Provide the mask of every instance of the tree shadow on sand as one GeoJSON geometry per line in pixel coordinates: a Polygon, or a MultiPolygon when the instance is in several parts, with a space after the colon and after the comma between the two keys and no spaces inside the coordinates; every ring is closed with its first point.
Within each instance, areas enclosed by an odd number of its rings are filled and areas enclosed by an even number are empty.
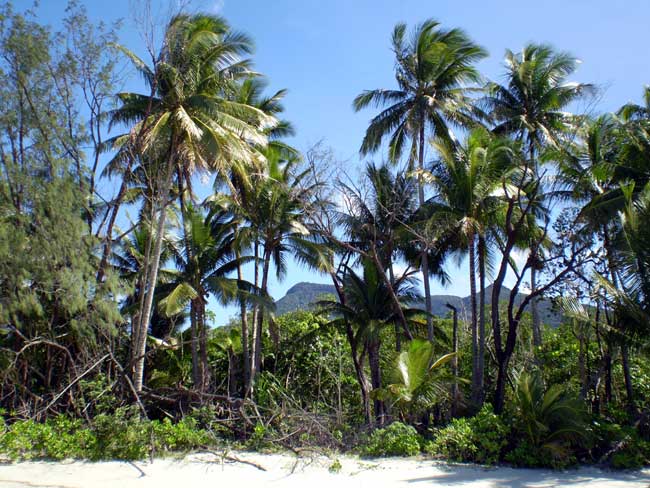
{"type": "Polygon", "coordinates": [[[440,472],[434,475],[424,477],[405,479],[407,483],[419,483],[444,486],[499,488],[535,488],[570,487],[635,488],[650,488],[650,471],[606,471],[594,468],[581,468],[573,470],[555,472],[546,470],[503,468],[498,469],[474,467],[459,465],[442,465],[437,467],[440,472]]]}

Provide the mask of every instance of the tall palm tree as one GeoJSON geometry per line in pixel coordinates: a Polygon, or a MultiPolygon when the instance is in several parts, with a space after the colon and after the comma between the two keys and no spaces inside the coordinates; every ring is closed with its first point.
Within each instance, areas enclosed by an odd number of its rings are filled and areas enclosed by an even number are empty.
{"type": "MultiPolygon", "coordinates": [[[[488,83],[486,96],[484,102],[495,123],[494,132],[501,135],[511,135],[525,144],[529,159],[529,164],[535,175],[539,176],[539,153],[546,145],[558,149],[568,145],[568,139],[576,132],[578,117],[566,111],[567,107],[591,89],[592,85],[581,83],[568,82],[567,78],[574,73],[579,63],[577,59],[567,53],[555,51],[551,46],[540,44],[527,44],[519,54],[507,49],[505,58],[506,74],[506,84],[488,83]]],[[[541,345],[541,331],[537,303],[535,298],[531,304],[535,345],[541,345]]],[[[532,266],[531,271],[531,289],[536,290],[537,266],[532,266]]],[[[535,244],[529,249],[533,258],[537,257],[539,250],[535,244]]]]}
{"type": "Polygon", "coordinates": [[[173,280],[168,284],[161,287],[165,292],[165,296],[158,305],[165,316],[177,315],[189,306],[192,323],[192,339],[191,344],[194,385],[202,392],[207,387],[210,378],[207,361],[207,334],[206,311],[207,300],[211,295],[223,304],[235,300],[241,287],[247,285],[230,276],[239,265],[252,259],[248,257],[237,257],[235,251],[235,223],[226,212],[211,212],[206,216],[191,205],[186,208],[187,215],[183,222],[187,228],[183,236],[172,243],[172,251],[177,270],[173,280]]]}
{"type": "MultiPolygon", "coordinates": [[[[384,140],[388,138],[388,156],[390,161],[398,162],[406,151],[410,169],[416,165],[420,170],[424,167],[426,137],[433,135],[453,139],[449,124],[465,127],[472,126],[480,115],[469,96],[470,89],[465,84],[480,81],[480,76],[474,64],[486,56],[486,51],[475,43],[461,29],[443,29],[437,21],[430,19],[415,27],[407,40],[406,24],[400,23],[395,26],[392,37],[392,47],[396,58],[395,75],[398,86],[396,90],[383,89],[367,90],[356,97],[352,105],[356,112],[370,106],[384,108],[370,123],[361,146],[361,155],[377,151],[384,140]],[[411,146],[405,151],[409,140],[411,146]]],[[[424,285],[429,340],[433,341],[433,324],[431,318],[430,276],[427,249],[422,249],[421,261],[424,285]]],[[[418,193],[420,206],[425,202],[424,189],[420,184],[418,193]]]]}
{"type": "MultiPolygon", "coordinates": [[[[309,171],[298,171],[299,159],[291,154],[289,159],[285,159],[286,152],[284,148],[270,146],[265,149],[266,167],[264,172],[251,175],[251,186],[240,185],[232,189],[236,194],[231,198],[240,204],[231,207],[238,217],[246,222],[247,230],[240,230],[243,239],[253,243],[255,271],[254,287],[258,288],[262,297],[268,296],[268,282],[272,264],[279,279],[283,278],[287,271],[287,259],[290,255],[299,262],[317,270],[328,270],[330,265],[327,249],[309,222],[309,210],[314,201],[316,187],[308,181],[309,171]]],[[[262,329],[265,315],[263,308],[259,304],[254,307],[252,333],[250,378],[251,383],[260,370],[261,362],[262,329]]],[[[271,330],[275,336],[277,331],[271,330]]],[[[273,339],[277,342],[277,336],[273,339]]]]}
{"type": "MultiPolygon", "coordinates": [[[[201,15],[178,15],[171,20],[165,32],[164,41],[152,67],[126,49],[121,48],[133,62],[150,89],[151,94],[123,93],[117,95],[122,105],[111,114],[111,124],[125,124],[131,127],[129,134],[118,139],[117,144],[135,144],[136,151],[157,164],[148,171],[159,176],[160,191],[156,198],[158,215],[153,249],[146,278],[147,292],[142,308],[140,329],[146,330],[151,312],[159,265],[165,216],[173,179],[176,174],[191,175],[195,170],[227,171],[232,162],[264,158],[255,148],[264,145],[267,139],[262,130],[275,120],[256,108],[231,101],[225,96],[233,79],[247,70],[248,62],[239,58],[251,51],[251,42],[247,37],[232,31],[221,17],[201,15]]],[[[134,348],[135,353],[134,382],[136,390],[142,389],[145,341],[141,338],[134,348]]]]}
{"type": "Polygon", "coordinates": [[[514,168],[516,149],[510,141],[492,135],[485,129],[476,129],[469,134],[465,144],[454,143],[442,138],[433,143],[439,156],[430,173],[424,173],[424,179],[432,185],[436,193],[427,203],[433,224],[442,228],[457,250],[468,253],[469,259],[472,347],[472,399],[477,406],[482,402],[485,346],[485,295],[486,259],[488,244],[493,236],[499,213],[503,206],[502,194],[504,182],[508,182],[508,175],[514,168]],[[476,278],[477,266],[479,271],[479,307],[477,307],[476,278]]]}

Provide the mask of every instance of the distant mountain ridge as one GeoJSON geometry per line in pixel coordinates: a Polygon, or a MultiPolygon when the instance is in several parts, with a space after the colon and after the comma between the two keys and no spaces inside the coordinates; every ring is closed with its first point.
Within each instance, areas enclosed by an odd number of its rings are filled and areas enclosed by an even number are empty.
{"type": "MultiPolygon", "coordinates": [[[[290,288],[283,297],[276,301],[276,314],[278,315],[297,310],[305,310],[309,309],[326,295],[335,295],[336,291],[333,285],[304,282],[300,282],[290,288]]],[[[449,313],[448,303],[458,308],[462,318],[469,319],[470,301],[470,296],[460,297],[453,295],[432,295],[431,299],[433,316],[444,317],[449,313]]],[[[543,298],[538,300],[538,308],[542,322],[554,327],[558,327],[562,319],[561,313],[555,310],[551,301],[543,298]]],[[[503,286],[500,294],[501,300],[506,300],[511,290],[503,286]]],[[[520,303],[526,295],[519,292],[515,302],[520,303]]],[[[486,297],[491,297],[492,285],[486,288],[486,297]]],[[[424,299],[413,306],[424,309],[424,299]]],[[[529,306],[526,311],[531,311],[529,306]]]]}

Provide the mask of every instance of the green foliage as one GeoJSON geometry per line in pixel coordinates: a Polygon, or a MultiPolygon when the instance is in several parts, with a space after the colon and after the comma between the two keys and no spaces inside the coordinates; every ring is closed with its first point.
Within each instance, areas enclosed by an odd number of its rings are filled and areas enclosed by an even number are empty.
{"type": "Polygon", "coordinates": [[[418,434],[414,427],[398,422],[394,422],[387,427],[373,431],[365,444],[361,449],[361,453],[365,456],[377,457],[392,456],[412,456],[417,455],[420,451],[421,438],[418,434]]]}
{"type": "Polygon", "coordinates": [[[337,459],[336,458],[330,466],[329,465],[328,471],[331,473],[338,473],[342,470],[342,466],[341,462],[337,459]]]}
{"type": "Polygon", "coordinates": [[[523,373],[517,383],[513,405],[515,418],[514,427],[514,438],[518,440],[516,447],[506,456],[506,460],[516,465],[531,466],[548,466],[556,468],[563,468],[576,462],[574,447],[580,442],[584,444],[589,441],[588,426],[584,404],[570,394],[564,385],[553,385],[545,389],[540,377],[523,373]]]}
{"type": "Polygon", "coordinates": [[[596,460],[608,461],[611,466],[616,469],[633,469],[642,467],[650,464],[650,442],[642,437],[639,432],[635,427],[622,425],[603,419],[598,419],[592,423],[592,428],[595,441],[592,453],[596,460]]]}
{"type": "Polygon", "coordinates": [[[133,408],[118,408],[114,414],[101,414],[95,417],[90,426],[84,426],[80,419],[74,419],[61,415],[42,423],[31,420],[18,421],[4,427],[4,431],[0,439],[0,452],[14,460],[37,459],[41,458],[58,460],[68,458],[98,460],[110,460],[114,459],[129,460],[142,459],[154,453],[159,454],[190,450],[216,443],[214,437],[207,431],[197,427],[197,422],[191,417],[187,417],[177,423],[173,423],[168,419],[161,421],[142,420],[133,408]]]}
{"type": "Polygon", "coordinates": [[[439,369],[453,358],[455,354],[447,354],[434,361],[434,347],[429,341],[422,339],[414,339],[407,344],[404,349],[397,357],[391,372],[393,379],[392,383],[383,388],[373,391],[373,396],[383,400],[390,400],[403,413],[418,406],[418,410],[423,410],[431,406],[445,391],[436,380],[440,379],[439,369]]]}
{"type": "Polygon", "coordinates": [[[427,445],[427,450],[430,454],[442,456],[450,460],[462,462],[473,462],[481,464],[494,464],[500,460],[502,452],[506,445],[509,428],[504,422],[501,417],[493,413],[491,406],[485,405],[474,417],[453,419],[449,426],[436,430],[434,440],[427,445]]]}

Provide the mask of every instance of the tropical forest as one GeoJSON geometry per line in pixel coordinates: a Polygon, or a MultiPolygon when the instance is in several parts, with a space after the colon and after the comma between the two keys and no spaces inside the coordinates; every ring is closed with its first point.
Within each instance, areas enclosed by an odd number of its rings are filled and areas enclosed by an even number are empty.
{"type": "Polygon", "coordinates": [[[345,455],[380,463],[402,456],[428,463],[570,470],[577,466],[641,473],[650,460],[650,88],[640,84],[616,110],[602,110],[603,85],[582,77],[579,57],[551,38],[489,52],[468,28],[439,18],[433,5],[421,7],[418,23],[393,20],[375,47],[387,62],[368,68],[383,75],[344,103],[348,115],[366,121],[352,160],[342,158],[325,137],[306,146],[293,143],[302,121],[290,119],[285,108],[293,87],[277,88],[256,63],[256,33],[243,31],[223,13],[172,2],[169,15],[141,8],[139,37],[122,38],[124,24],[92,17],[83,1],[61,4],[56,23],[21,1],[0,5],[0,460],[9,464],[41,460],[138,461],[195,452],[219,454],[222,461],[264,469],[240,453],[287,453],[294,457],[327,455],[329,476],[338,473],[345,455]],[[292,285],[300,280],[319,283],[314,292],[295,296],[290,307],[280,307],[277,283],[292,285]],[[465,298],[435,293],[460,282],[465,298]],[[480,69],[489,57],[498,62],[498,77],[480,69]]]}

